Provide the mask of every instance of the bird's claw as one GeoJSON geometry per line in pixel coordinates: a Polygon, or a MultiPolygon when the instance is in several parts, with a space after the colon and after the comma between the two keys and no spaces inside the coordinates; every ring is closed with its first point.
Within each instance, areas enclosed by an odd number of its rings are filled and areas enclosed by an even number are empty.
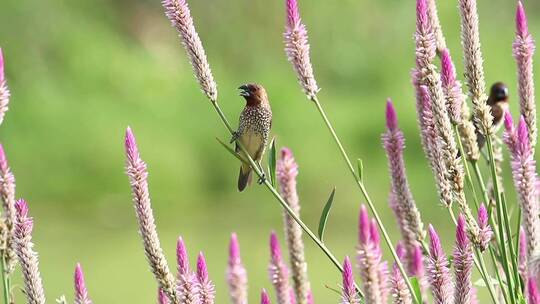
{"type": "Polygon", "coordinates": [[[263,173],[259,178],[257,183],[260,185],[262,185],[266,180],[266,175],[263,173]]]}
{"type": "Polygon", "coordinates": [[[230,142],[231,145],[233,143],[237,141],[235,140],[238,140],[239,136],[238,132],[233,132],[232,135],[230,142]]]}

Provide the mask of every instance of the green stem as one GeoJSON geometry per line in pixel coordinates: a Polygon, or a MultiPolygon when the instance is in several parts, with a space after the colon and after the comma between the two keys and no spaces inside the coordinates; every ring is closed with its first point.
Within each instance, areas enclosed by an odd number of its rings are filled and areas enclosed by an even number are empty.
{"type": "Polygon", "coordinates": [[[376,221],[386,243],[398,267],[415,302],[416,303],[420,304],[413,287],[403,266],[395,250],[388,234],[376,209],[366,189],[364,184],[360,178],[356,173],[352,164],[342,144],[318,99],[315,95],[311,99],[314,103],[324,122],[327,127],[340,151],[340,153],[348,168],[351,174],[355,180],[369,207],[376,221]]]}
{"type": "Polygon", "coordinates": [[[1,269],[3,286],[4,292],[3,291],[4,299],[4,303],[6,304],[10,304],[10,287],[9,276],[7,275],[6,268],[6,262],[4,254],[2,254],[1,261],[1,269]]]}
{"type": "Polygon", "coordinates": [[[471,176],[467,161],[466,160],[465,152],[463,146],[460,134],[458,128],[458,127],[455,123],[453,126],[454,132],[456,136],[458,144],[459,150],[461,154],[463,161],[464,168],[465,170],[467,183],[472,193],[474,202],[475,204],[476,210],[478,210],[479,206],[477,195],[471,176]]]}
{"type": "MultiPolygon", "coordinates": [[[[267,179],[264,179],[264,184],[284,209],[304,231],[316,244],[330,260],[339,271],[344,272],[341,264],[333,254],[326,246],[296,214],[267,179]]],[[[248,153],[243,145],[237,141],[237,144],[245,155],[250,165],[259,178],[263,178],[264,174],[256,163],[248,153]]],[[[234,131],[217,102],[211,102],[214,108],[220,117],[223,123],[231,135],[232,135],[234,131]]],[[[359,288],[356,286],[358,292],[363,298],[363,295],[359,288]]]]}

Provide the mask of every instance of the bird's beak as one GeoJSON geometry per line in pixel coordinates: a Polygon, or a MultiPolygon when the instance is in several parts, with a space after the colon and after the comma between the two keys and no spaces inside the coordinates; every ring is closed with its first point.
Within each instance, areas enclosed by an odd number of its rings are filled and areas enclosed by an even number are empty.
{"type": "Polygon", "coordinates": [[[244,97],[248,97],[250,96],[249,87],[247,85],[243,85],[238,88],[240,91],[239,95],[244,97]]]}

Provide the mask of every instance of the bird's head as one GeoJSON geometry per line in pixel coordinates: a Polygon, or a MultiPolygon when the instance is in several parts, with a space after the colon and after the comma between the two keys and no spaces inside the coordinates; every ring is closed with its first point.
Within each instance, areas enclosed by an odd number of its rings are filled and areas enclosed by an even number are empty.
{"type": "Polygon", "coordinates": [[[504,83],[500,82],[497,82],[492,85],[488,102],[491,106],[492,105],[502,102],[504,103],[508,102],[509,92],[508,93],[508,88],[504,83]]]}
{"type": "Polygon", "coordinates": [[[246,84],[242,85],[238,88],[240,91],[239,95],[244,97],[245,98],[248,105],[252,105],[253,106],[258,105],[262,103],[268,102],[268,98],[265,90],[262,86],[258,84],[250,83],[251,84],[246,84]]]}

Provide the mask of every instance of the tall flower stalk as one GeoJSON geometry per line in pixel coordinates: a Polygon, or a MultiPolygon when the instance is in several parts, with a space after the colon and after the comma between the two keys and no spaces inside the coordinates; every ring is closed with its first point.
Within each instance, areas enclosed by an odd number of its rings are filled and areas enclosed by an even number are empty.
{"type": "Polygon", "coordinates": [[[159,240],[150,201],[147,178],[148,174],[146,164],[140,157],[134,136],[129,126],[126,132],[125,143],[125,147],[127,159],[126,164],[126,169],[132,190],[133,202],[137,217],[140,235],[142,239],[146,257],[152,272],[159,286],[167,295],[173,304],[180,304],[179,297],[174,278],[170,271],[159,240]]]}
{"type": "Polygon", "coordinates": [[[87,290],[85,281],[84,276],[81,265],[77,263],[75,271],[74,279],[75,293],[75,304],[92,304],[92,302],[90,298],[87,290]]]}
{"type": "Polygon", "coordinates": [[[202,252],[198,254],[197,265],[197,272],[198,288],[200,300],[200,304],[214,304],[215,292],[215,288],[213,283],[209,277],[207,266],[205,258],[202,252]]]}
{"type": "Polygon", "coordinates": [[[473,296],[472,283],[473,255],[473,250],[472,245],[468,239],[466,232],[466,226],[464,218],[460,215],[458,219],[456,231],[456,243],[453,256],[454,260],[455,284],[454,294],[455,304],[470,304],[473,296]]]}
{"type": "Polygon", "coordinates": [[[15,232],[14,236],[15,248],[20,263],[23,276],[25,295],[29,304],[45,304],[45,296],[39,266],[38,254],[33,249],[34,245],[32,242],[33,220],[28,214],[28,204],[22,199],[17,201],[15,206],[16,210],[15,232]]]}
{"type": "Polygon", "coordinates": [[[529,132],[529,139],[534,150],[537,140],[536,111],[535,92],[533,72],[533,57],[535,50],[535,43],[528,29],[528,23],[524,8],[521,1],[518,1],[516,16],[516,36],[513,45],[513,54],[517,63],[519,96],[520,102],[520,111],[524,118],[529,132]]]}
{"type": "Polygon", "coordinates": [[[248,294],[247,277],[247,272],[241,260],[240,253],[240,247],[237,236],[234,232],[231,236],[229,247],[229,258],[227,272],[227,280],[229,287],[229,293],[231,300],[232,304],[247,304],[248,302],[247,298],[248,294]]]}
{"type": "Polygon", "coordinates": [[[349,257],[345,257],[344,261],[343,266],[344,271],[342,277],[343,282],[342,293],[341,304],[360,304],[360,300],[356,291],[355,286],[354,277],[351,263],[349,257]]]}
{"type": "Polygon", "coordinates": [[[10,96],[10,92],[7,85],[4,68],[4,59],[2,50],[0,47],[0,125],[1,125],[3,121],[8,108],[10,96]]]}
{"type": "Polygon", "coordinates": [[[291,288],[289,282],[289,271],[283,259],[278,239],[276,234],[272,231],[270,238],[270,256],[271,254],[270,262],[268,270],[270,279],[274,287],[276,294],[278,304],[292,304],[291,297],[291,288]]]}
{"type": "Polygon", "coordinates": [[[177,289],[180,295],[180,304],[200,304],[199,286],[196,275],[193,271],[190,270],[188,256],[186,247],[182,237],[179,237],[177,241],[176,254],[178,268],[177,289]]]}
{"type": "MultiPolygon", "coordinates": [[[[284,220],[285,232],[289,253],[293,283],[297,301],[300,304],[306,304],[310,286],[307,273],[307,264],[305,260],[304,249],[304,244],[302,238],[302,230],[290,215],[284,212],[284,220]]],[[[277,164],[276,172],[280,186],[280,194],[287,202],[296,215],[300,218],[300,205],[296,187],[296,177],[298,174],[298,167],[291,150],[284,147],[281,151],[281,156],[277,164]]]]}
{"type": "Polygon", "coordinates": [[[5,272],[8,277],[13,271],[16,264],[16,255],[13,246],[13,237],[15,217],[16,212],[15,209],[15,178],[9,166],[8,161],[3,147],[0,143],[0,194],[3,204],[3,215],[2,220],[5,228],[1,232],[2,253],[1,251],[0,253],[5,264],[5,272]]]}
{"type": "Polygon", "coordinates": [[[430,224],[429,228],[430,244],[429,259],[427,263],[427,272],[432,291],[435,304],[449,304],[453,303],[453,291],[449,267],[449,263],[442,247],[439,237],[434,228],[430,224]]]}

